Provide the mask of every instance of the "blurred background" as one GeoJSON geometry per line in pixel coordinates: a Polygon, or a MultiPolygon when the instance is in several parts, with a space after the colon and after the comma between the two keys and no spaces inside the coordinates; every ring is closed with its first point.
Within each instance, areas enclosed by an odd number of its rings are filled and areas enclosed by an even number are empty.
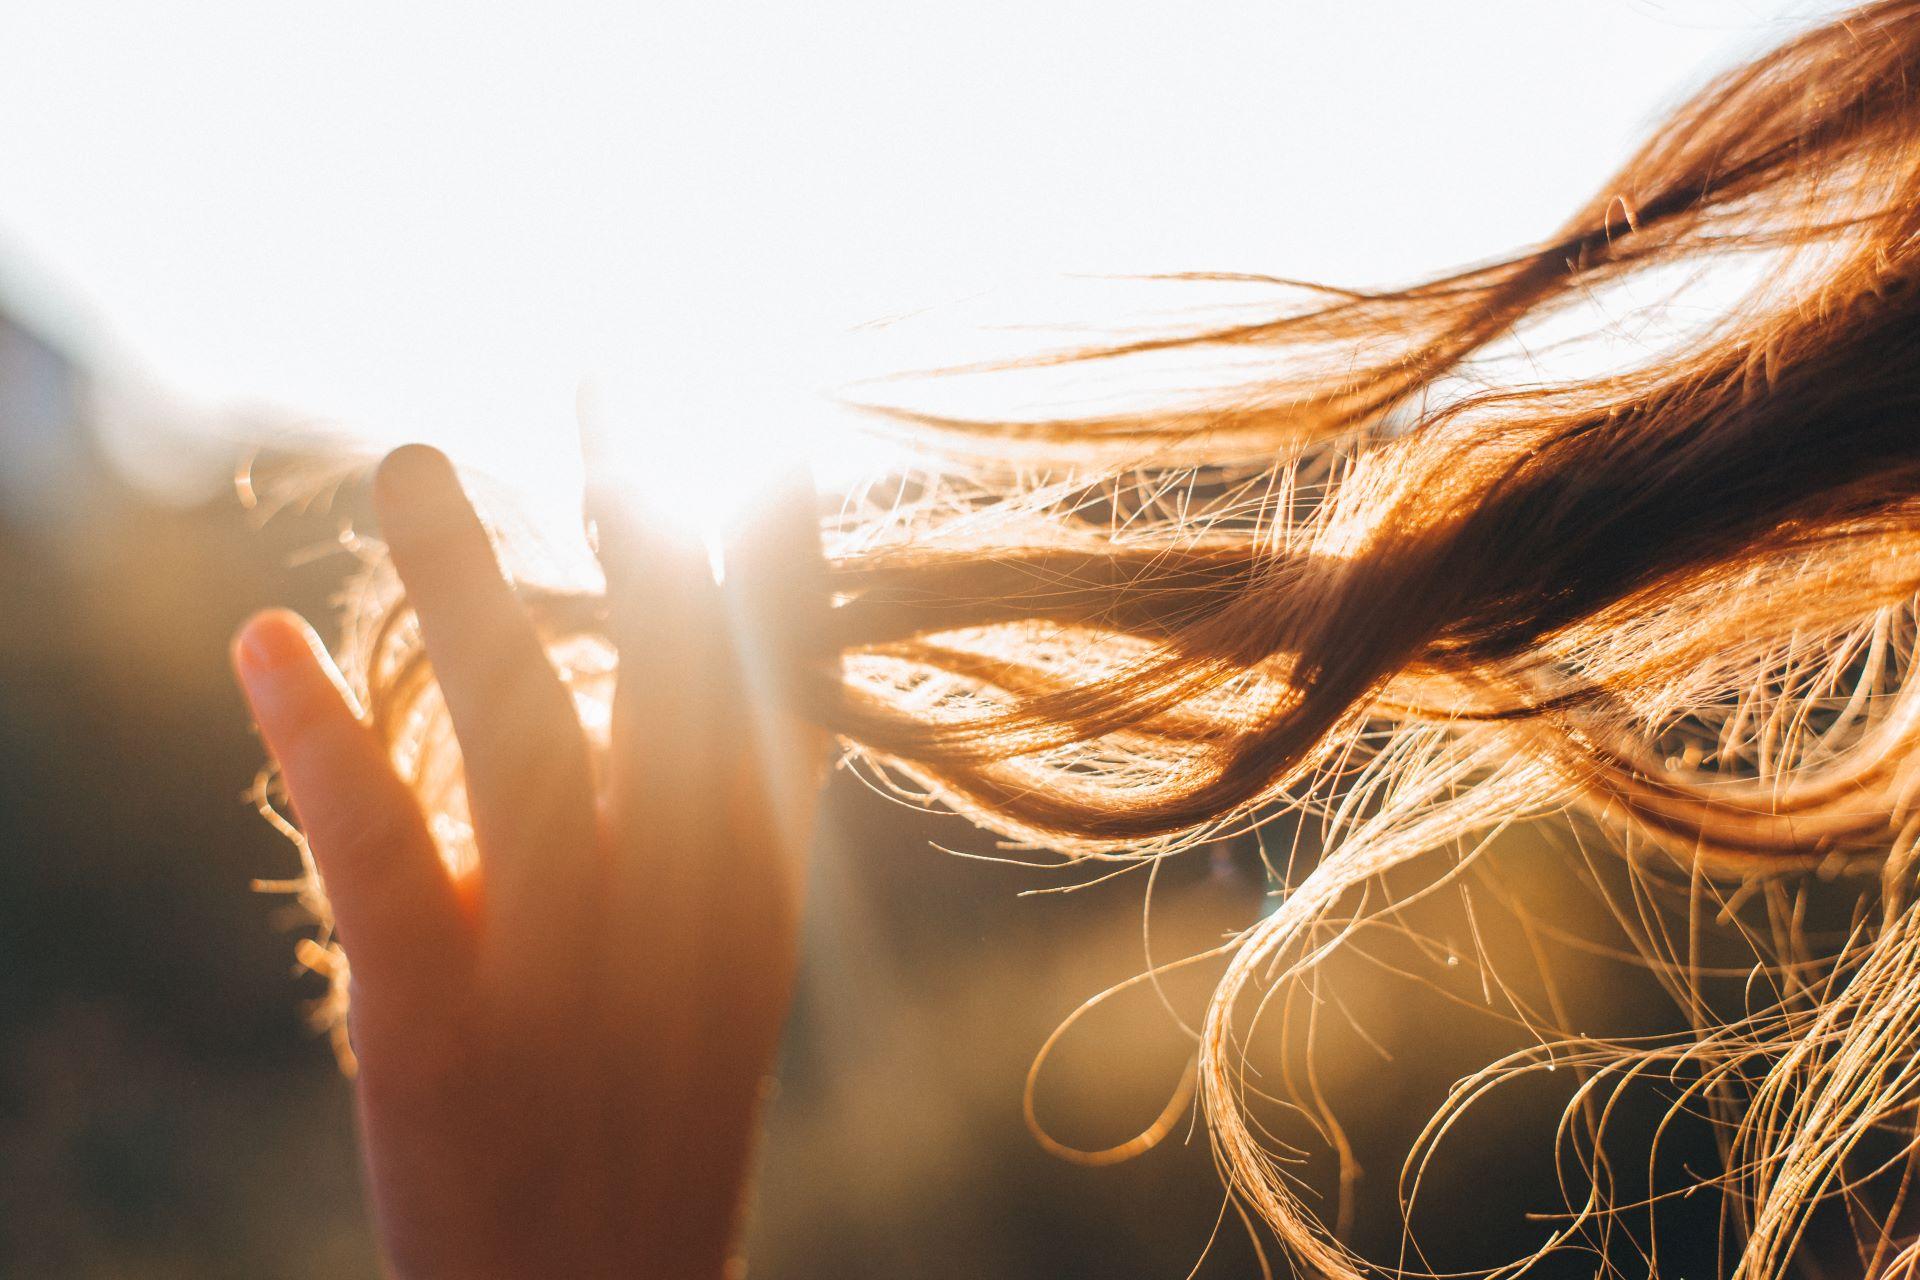
{"type": "MultiPolygon", "coordinates": [[[[1098,326],[1175,318],[1054,287],[1072,274],[1232,270],[1370,284],[1471,260],[1541,236],[1612,167],[1663,104],[1786,29],[1786,7],[1760,0],[1409,0],[919,4],[247,3],[0,2],[0,1236],[0,1275],[32,1278],[374,1276],[356,1179],[347,1089],[306,1013],[319,985],[292,962],[300,921],[289,900],[249,888],[298,864],[243,800],[262,755],[225,673],[225,639],[251,609],[284,602],[323,622],[346,575],[356,482],[270,509],[240,501],[234,473],[257,453],[339,471],[404,438],[432,439],[551,512],[578,482],[573,403],[584,378],[635,384],[634,448],[689,485],[723,486],[756,444],[799,441],[828,483],[883,463],[813,393],[861,373],[965,358],[961,332],[1003,349],[1051,339],[1003,320],[1098,326]],[[728,455],[685,451],[727,430],[728,455]]],[[[1257,1265],[1192,1126],[1132,1164],[1082,1169],[1042,1153],[1020,1123],[1020,1083],[1041,1041],[1084,1000],[1145,968],[1140,875],[1061,895],[1065,876],[952,856],[993,849],[955,821],[908,811],[840,777],[820,836],[807,959],[755,1223],[757,1272],[777,1276],[1244,1276],[1257,1265]]],[[[1399,1160],[1452,1081],[1526,1038],[1470,1006],[1500,1005],[1498,987],[1435,960],[1484,944],[1516,991],[1542,999],[1537,952],[1502,900],[1591,920],[1592,877],[1562,843],[1532,832],[1494,852],[1481,898],[1430,903],[1425,951],[1389,938],[1329,974],[1337,1005],[1317,1028],[1319,1078],[1362,1171],[1351,1229],[1361,1247],[1395,1257],[1399,1160]]],[[[1431,1181],[1415,1225],[1432,1267],[1486,1266],[1532,1248],[1557,1200],[1550,1122],[1567,1097],[1548,1082],[1472,1115],[1431,1181]]],[[[1188,1051],[1178,1025],[1149,990],[1130,991],[1079,1024],[1041,1081],[1041,1112],[1064,1141],[1105,1147],[1144,1127],[1174,1090],[1188,1051]]],[[[1170,863],[1154,886],[1153,955],[1195,952],[1268,909],[1269,871],[1246,839],[1170,863]]],[[[1644,978],[1586,948],[1554,956],[1588,1029],[1665,1026],[1673,1012],[1644,978]]],[[[1701,1196],[1666,1241],[1682,1272],[1711,1270],[1713,1205],[1701,1196]]],[[[1330,1196],[1336,1165],[1303,1128],[1302,1183],[1330,1196]]],[[[1301,1034],[1256,1046],[1256,1064],[1296,1069],[1301,1034]]],[[[1168,992],[1191,1018],[1211,981],[1198,969],[1168,992]]]]}

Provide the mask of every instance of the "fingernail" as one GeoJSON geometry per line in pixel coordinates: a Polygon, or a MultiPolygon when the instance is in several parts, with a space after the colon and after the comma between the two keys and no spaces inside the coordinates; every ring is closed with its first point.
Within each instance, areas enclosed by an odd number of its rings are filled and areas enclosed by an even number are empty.
{"type": "Polygon", "coordinates": [[[311,661],[315,653],[316,641],[310,628],[298,616],[283,610],[275,610],[257,615],[245,625],[237,638],[235,654],[237,664],[248,670],[266,672],[283,669],[301,661],[311,661]]]}
{"type": "Polygon", "coordinates": [[[470,519],[470,504],[453,465],[444,453],[428,445],[410,444],[395,449],[384,458],[375,472],[373,487],[375,509],[382,521],[382,532],[391,541],[398,530],[415,537],[434,536],[461,519],[470,519]]]}
{"type": "Polygon", "coordinates": [[[416,488],[442,485],[455,476],[451,463],[443,452],[429,445],[414,443],[399,446],[391,451],[382,459],[375,472],[374,482],[376,493],[383,491],[396,491],[402,494],[416,488]]]}

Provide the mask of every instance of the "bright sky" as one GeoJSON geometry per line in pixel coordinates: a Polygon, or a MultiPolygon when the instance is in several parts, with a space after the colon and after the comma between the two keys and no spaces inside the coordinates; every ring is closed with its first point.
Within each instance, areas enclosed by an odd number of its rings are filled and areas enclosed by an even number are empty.
{"type": "Polygon", "coordinates": [[[1651,116],[1714,68],[1785,33],[1780,0],[973,0],[826,0],[812,4],[664,1],[182,0],[0,0],[0,279],[65,308],[116,357],[208,402],[263,401],[335,422],[369,442],[429,437],[497,469],[538,468],[571,450],[582,376],[641,383],[655,430],[738,461],[796,418],[790,388],[832,379],[855,325],[969,299],[1015,298],[1058,274],[1215,269],[1378,283],[1475,258],[1545,234],[1623,155],[1651,116]]]}

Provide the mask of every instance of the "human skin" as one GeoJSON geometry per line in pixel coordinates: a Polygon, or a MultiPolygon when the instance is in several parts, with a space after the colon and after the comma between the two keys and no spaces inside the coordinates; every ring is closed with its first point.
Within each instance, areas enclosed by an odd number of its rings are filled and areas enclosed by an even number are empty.
{"type": "Polygon", "coordinates": [[[783,706],[810,612],[826,607],[816,528],[803,491],[768,501],[727,546],[726,587],[715,586],[706,550],[630,520],[603,520],[600,551],[609,573],[609,632],[621,655],[609,753],[597,766],[572,702],[444,456],[411,445],[386,457],[374,480],[376,509],[459,741],[479,857],[472,873],[449,874],[419,805],[309,626],[282,610],[256,616],[235,638],[234,665],[311,847],[351,969],[350,1034],[358,1065],[354,1086],[373,1217],[386,1265],[399,1280],[655,1277],[695,1280],[732,1274],[763,1089],[790,1001],[800,909],[798,863],[811,824],[820,740],[783,706]]]}

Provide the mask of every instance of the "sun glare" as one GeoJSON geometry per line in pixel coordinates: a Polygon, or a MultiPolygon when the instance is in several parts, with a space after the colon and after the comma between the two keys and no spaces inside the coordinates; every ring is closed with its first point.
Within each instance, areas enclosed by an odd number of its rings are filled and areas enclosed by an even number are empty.
{"type": "Polygon", "coordinates": [[[716,545],[754,502],[803,469],[817,488],[830,492],[848,489],[864,475],[886,469],[888,462],[880,443],[858,432],[821,396],[746,373],[697,379],[697,385],[683,385],[689,371],[681,369],[595,373],[582,382],[579,395],[581,488],[630,503],[635,515],[672,533],[716,545]]]}
{"type": "MultiPolygon", "coordinates": [[[[1638,132],[1638,119],[1722,45],[1785,0],[1698,0],[1683,23],[1625,4],[1592,16],[1577,66],[1559,55],[1560,25],[1520,0],[1467,7],[1124,4],[1097,21],[1082,6],[968,5],[901,21],[889,5],[774,6],[350,4],[342,11],[225,0],[182,8],[74,0],[16,7],[0,52],[0,113],[23,125],[1,131],[0,288],[9,303],[65,299],[90,368],[124,360],[205,413],[209,432],[245,433],[249,408],[289,445],[370,449],[422,438],[553,508],[579,502],[574,393],[590,370],[646,369],[647,385],[606,422],[614,451],[664,519],[709,526],[754,488],[753,472],[802,454],[828,491],[876,465],[869,445],[813,388],[836,386],[818,352],[863,325],[1064,274],[1238,269],[1351,282],[1405,278],[1538,236],[1638,132]],[[1406,193],[1454,191],[1463,171],[1480,178],[1480,198],[1432,200],[1409,219],[1406,193]],[[1324,50],[1351,48],[1384,60],[1360,88],[1324,50]],[[1400,25],[1403,39],[1379,45],[1381,22],[1400,25]],[[1344,129],[1297,126],[1329,112],[1344,129]]],[[[132,481],[162,490],[182,471],[182,433],[156,430],[144,389],[110,451],[132,481]]],[[[948,362],[966,353],[952,345],[905,355],[901,368],[948,362]]],[[[232,466],[211,447],[203,465],[217,478],[232,466]]]]}

